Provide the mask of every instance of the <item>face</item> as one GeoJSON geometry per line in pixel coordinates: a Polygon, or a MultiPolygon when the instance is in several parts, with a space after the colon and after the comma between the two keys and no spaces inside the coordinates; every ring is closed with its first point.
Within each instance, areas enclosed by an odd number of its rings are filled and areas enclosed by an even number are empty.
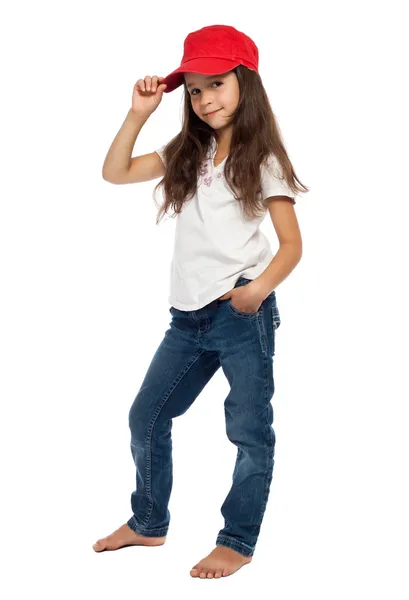
{"type": "Polygon", "coordinates": [[[192,107],[194,111],[200,119],[206,122],[214,129],[220,129],[226,126],[231,119],[231,115],[237,107],[239,100],[239,85],[235,71],[231,71],[220,75],[212,75],[208,76],[195,73],[185,73],[184,78],[188,88],[187,92],[190,98],[192,107]],[[208,114],[213,111],[218,111],[213,114],[208,114]]]}

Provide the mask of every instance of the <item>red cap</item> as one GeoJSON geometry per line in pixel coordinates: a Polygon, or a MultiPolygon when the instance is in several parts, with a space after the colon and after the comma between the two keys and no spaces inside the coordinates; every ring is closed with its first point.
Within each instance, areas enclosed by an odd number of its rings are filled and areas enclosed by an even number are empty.
{"type": "Polygon", "coordinates": [[[191,33],[184,39],[184,52],[180,66],[164,78],[161,84],[168,84],[165,93],[170,92],[183,84],[183,72],[194,72],[206,75],[221,74],[233,69],[240,64],[258,72],[259,55],[257,46],[248,36],[231,26],[223,25],[211,25],[191,33]]]}

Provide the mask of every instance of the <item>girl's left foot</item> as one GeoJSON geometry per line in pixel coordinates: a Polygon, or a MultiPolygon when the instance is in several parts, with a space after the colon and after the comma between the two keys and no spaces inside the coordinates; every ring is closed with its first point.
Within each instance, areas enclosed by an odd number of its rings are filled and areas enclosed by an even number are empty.
{"type": "Polygon", "coordinates": [[[218,545],[212,552],[193,567],[190,572],[190,576],[205,579],[225,577],[234,573],[244,565],[249,563],[253,560],[251,556],[245,556],[242,554],[223,545],[218,545]]]}

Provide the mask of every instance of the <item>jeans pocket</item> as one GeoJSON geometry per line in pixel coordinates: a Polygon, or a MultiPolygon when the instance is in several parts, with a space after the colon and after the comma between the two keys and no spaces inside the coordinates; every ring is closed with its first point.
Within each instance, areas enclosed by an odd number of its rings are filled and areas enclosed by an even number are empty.
{"type": "Polygon", "coordinates": [[[231,298],[227,298],[227,305],[231,313],[236,316],[240,317],[244,319],[250,319],[255,317],[259,315],[261,311],[261,306],[258,311],[254,312],[245,312],[241,311],[234,306],[231,301],[231,298]]]}

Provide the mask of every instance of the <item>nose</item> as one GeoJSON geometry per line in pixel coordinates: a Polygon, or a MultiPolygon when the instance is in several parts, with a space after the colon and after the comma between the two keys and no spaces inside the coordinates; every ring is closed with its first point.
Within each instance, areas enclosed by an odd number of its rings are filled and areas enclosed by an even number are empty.
{"type": "Polygon", "coordinates": [[[211,96],[209,95],[205,96],[202,92],[201,103],[202,104],[200,104],[202,112],[210,112],[214,107],[215,109],[214,104],[211,96]]]}

